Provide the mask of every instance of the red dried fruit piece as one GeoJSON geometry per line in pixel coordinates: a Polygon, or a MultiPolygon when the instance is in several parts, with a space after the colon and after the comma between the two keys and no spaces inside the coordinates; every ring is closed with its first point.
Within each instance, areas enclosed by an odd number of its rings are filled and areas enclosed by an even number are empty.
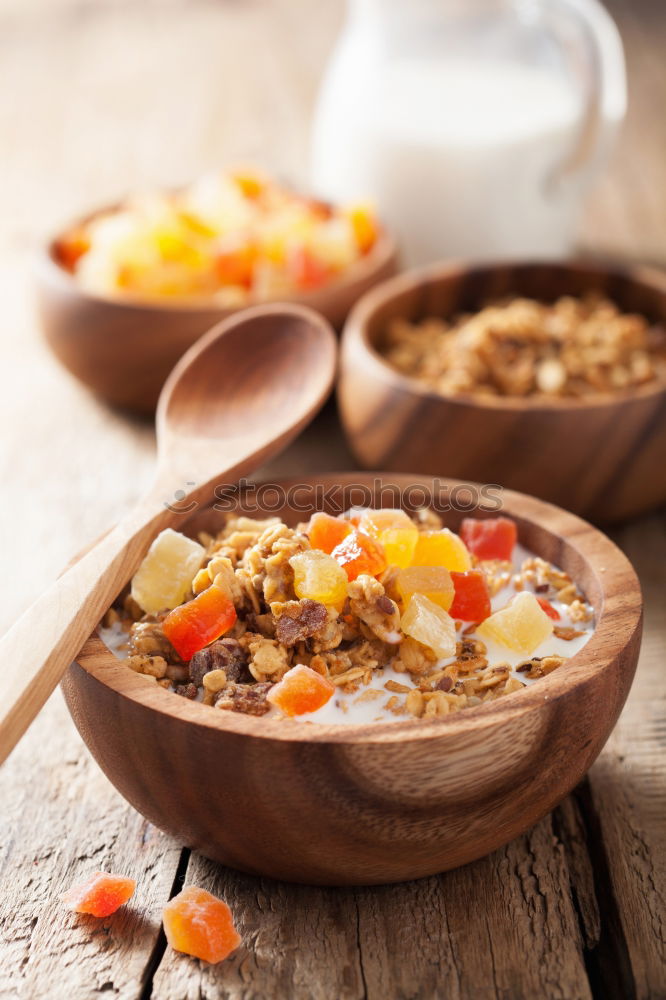
{"type": "Polygon", "coordinates": [[[163,632],[184,661],[189,661],[194,654],[224,634],[236,621],[236,612],[232,601],[223,589],[213,584],[192,600],[174,609],[167,615],[162,624],[163,632]]]}
{"type": "Polygon", "coordinates": [[[75,885],[61,895],[60,899],[67,907],[75,912],[89,914],[98,917],[105,917],[110,915],[130,899],[136,888],[136,881],[130,878],[100,871],[96,871],[85,881],[75,885]]]}
{"type": "Polygon", "coordinates": [[[167,903],[163,911],[163,924],[167,941],[173,949],[211,963],[220,962],[236,949],[242,941],[234,926],[232,914],[227,904],[205,890],[194,886],[185,888],[167,903]]]}
{"type": "Polygon", "coordinates": [[[514,522],[504,517],[484,519],[464,518],[461,525],[460,535],[469,551],[476,555],[479,560],[494,560],[511,561],[514,547],[517,541],[517,529],[514,522]]]}
{"type": "Polygon", "coordinates": [[[354,529],[330,552],[333,557],[345,570],[350,581],[355,580],[360,574],[367,574],[371,576],[377,576],[385,570],[387,565],[383,547],[376,541],[358,530],[354,529]]]}
{"type": "Polygon", "coordinates": [[[328,554],[351,532],[352,527],[349,522],[322,512],[316,512],[311,518],[307,530],[310,544],[313,549],[318,549],[328,554]]]}
{"type": "Polygon", "coordinates": [[[482,572],[478,570],[470,570],[465,572],[450,572],[454,587],[454,600],[448,611],[452,618],[468,622],[483,622],[492,612],[490,596],[485,578],[482,572]]]}
{"type": "Polygon", "coordinates": [[[332,682],[305,665],[298,664],[285,673],[282,679],[272,687],[267,696],[267,700],[278,707],[285,715],[294,716],[315,711],[327,703],[335,692],[335,687],[332,682]]]}
{"type": "Polygon", "coordinates": [[[540,606],[551,619],[556,620],[560,620],[561,616],[557,610],[551,605],[549,601],[544,598],[537,595],[537,601],[540,606]]]}
{"type": "Polygon", "coordinates": [[[305,290],[316,288],[326,283],[331,277],[331,270],[315,256],[312,250],[303,246],[298,246],[292,251],[290,259],[290,268],[293,281],[297,288],[305,290]]]}

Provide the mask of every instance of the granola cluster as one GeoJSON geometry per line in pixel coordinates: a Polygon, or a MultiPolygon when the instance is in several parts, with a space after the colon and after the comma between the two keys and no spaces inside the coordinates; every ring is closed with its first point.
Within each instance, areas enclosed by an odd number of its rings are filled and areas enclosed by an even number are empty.
{"type": "Polygon", "coordinates": [[[515,298],[490,305],[473,314],[460,315],[450,322],[432,317],[415,324],[398,318],[389,325],[382,350],[387,360],[401,373],[417,378],[441,393],[521,397],[581,397],[626,390],[666,377],[666,331],[662,325],[651,324],[641,315],[624,313],[610,300],[592,294],[584,298],[562,297],[551,305],[525,298],[515,298]]]}
{"type": "MultiPolygon", "coordinates": [[[[336,706],[345,714],[353,704],[371,703],[380,714],[428,719],[484,703],[521,689],[528,682],[548,674],[567,660],[564,655],[535,656],[513,664],[490,654],[487,643],[474,633],[479,625],[456,620],[455,656],[443,660],[429,647],[401,630],[404,607],[396,582],[398,569],[390,565],[376,577],[363,573],[347,584],[345,600],[337,607],[296,595],[292,559],[311,548],[306,523],[291,529],[277,517],[261,521],[232,515],[217,536],[201,535],[199,540],[204,549],[203,565],[194,576],[187,602],[216,584],[232,596],[237,619],[225,635],[200,649],[185,663],[164,633],[162,625],[168,613],[145,614],[129,593],[108,612],[102,624],[126,632],[126,662],[131,669],[179,695],[225,710],[260,716],[272,710],[267,695],[291,668],[301,664],[329,682],[336,689],[336,706]]],[[[528,556],[516,567],[511,561],[474,559],[474,568],[483,574],[490,596],[504,590],[516,594],[526,590],[568,609],[567,620],[554,627],[554,637],[568,642],[579,637],[592,621],[592,611],[570,576],[539,557],[528,556]]],[[[432,511],[413,516],[420,532],[435,532],[442,522],[432,511]]]]}

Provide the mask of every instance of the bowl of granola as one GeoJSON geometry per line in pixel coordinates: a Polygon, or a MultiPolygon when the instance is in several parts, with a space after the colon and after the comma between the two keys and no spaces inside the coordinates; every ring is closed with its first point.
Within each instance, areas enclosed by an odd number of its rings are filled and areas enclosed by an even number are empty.
{"type": "Polygon", "coordinates": [[[359,473],[279,481],[258,491],[259,506],[231,496],[184,519],[182,530],[164,532],[154,540],[128,589],[118,596],[62,682],[68,707],[88,747],[114,785],[149,821],[207,856],[244,871],[305,883],[364,884],[400,881],[456,867],[493,850],[523,831],[564,797],[589,768],[608,737],[628,693],[638,657],[642,616],[639,585],[627,559],[603,534],[569,513],[528,496],[417,476],[376,477],[359,473]]]}
{"type": "Polygon", "coordinates": [[[293,301],[312,306],[338,328],[357,299],[374,284],[396,272],[397,246],[367,204],[336,206],[307,197],[257,170],[214,172],[176,190],[143,194],[97,210],[67,226],[45,245],[37,264],[37,305],[46,340],[56,356],[73,375],[111,404],[142,412],[153,412],[162,384],[180,356],[203,332],[239,308],[263,302],[293,301]]]}
{"type": "Polygon", "coordinates": [[[504,485],[546,499],[602,524],[619,521],[659,507],[666,497],[666,276],[654,270],[572,262],[483,265],[438,265],[391,279],[369,292],[350,314],[343,337],[338,397],[342,420],[352,450],[363,466],[446,475],[504,485]]]}

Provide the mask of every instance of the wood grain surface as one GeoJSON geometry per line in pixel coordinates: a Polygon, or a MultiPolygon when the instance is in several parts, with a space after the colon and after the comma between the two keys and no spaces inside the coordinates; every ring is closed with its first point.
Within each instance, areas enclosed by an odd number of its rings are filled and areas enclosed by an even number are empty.
{"type": "MultiPolygon", "coordinates": [[[[0,996],[5,1000],[107,997],[177,999],[440,998],[465,1000],[661,998],[665,997],[666,769],[663,750],[666,703],[664,675],[666,523],[657,515],[628,525],[614,534],[637,568],[646,602],[645,636],[635,684],[610,742],[578,791],[528,833],[488,858],[447,874],[388,888],[336,890],[296,888],[234,873],[188,853],[146,824],[117,794],[86,751],[57,692],[0,775],[0,996]],[[185,879],[222,894],[232,904],[244,934],[244,949],[229,963],[212,969],[168,952],[159,931],[161,907],[185,879]],[[98,924],[63,913],[54,900],[59,890],[93,868],[109,866],[138,878],[142,887],[130,909],[98,924]]],[[[340,0],[253,0],[244,4],[203,0],[3,0],[0,4],[0,135],[4,152],[0,193],[0,290],[2,294],[2,547],[5,576],[0,615],[7,627],[75,553],[118,518],[143,491],[151,476],[154,439],[150,424],[126,419],[101,407],[53,361],[39,339],[30,291],[31,254],[43,236],[80,211],[149,183],[175,184],[220,161],[258,159],[297,180],[306,178],[306,128],[316,82],[341,19],[340,0]]],[[[631,108],[617,151],[589,206],[582,234],[585,248],[666,265],[666,119],[665,6],[656,0],[611,0],[627,46],[631,108]]],[[[269,471],[283,475],[351,467],[331,408],[269,471]]]]}

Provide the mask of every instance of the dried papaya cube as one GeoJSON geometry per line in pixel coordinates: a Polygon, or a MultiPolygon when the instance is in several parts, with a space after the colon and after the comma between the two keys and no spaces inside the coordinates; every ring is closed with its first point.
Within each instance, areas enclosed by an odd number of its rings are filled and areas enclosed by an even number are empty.
{"type": "Polygon", "coordinates": [[[376,577],[386,569],[387,563],[383,548],[376,540],[354,528],[333,550],[331,554],[336,561],[343,567],[349,580],[354,581],[361,573],[376,577]]]}
{"type": "Polygon", "coordinates": [[[136,883],[134,879],[101,871],[96,871],[86,880],[73,886],[59,897],[67,907],[75,912],[89,914],[98,917],[105,917],[110,915],[130,899],[136,889],[136,883]]]}
{"type": "Polygon", "coordinates": [[[463,572],[471,568],[471,558],[465,545],[459,537],[448,529],[444,528],[439,530],[431,530],[420,532],[417,541],[411,565],[420,566],[443,566],[451,572],[463,572]]]}
{"type": "Polygon", "coordinates": [[[332,556],[322,551],[314,549],[293,556],[289,561],[294,571],[294,588],[298,599],[309,599],[340,609],[346,600],[348,579],[345,570],[332,556]]]}
{"type": "Polygon", "coordinates": [[[498,517],[485,519],[465,518],[462,522],[460,532],[461,537],[468,549],[480,560],[494,560],[511,561],[517,540],[517,528],[515,523],[508,518],[498,517]]]}
{"type": "Polygon", "coordinates": [[[145,612],[150,613],[173,609],[183,602],[190,589],[192,579],[201,565],[205,554],[203,546],[184,535],[171,529],[165,529],[154,540],[133,578],[131,585],[131,594],[134,599],[145,612]]]}
{"type": "Polygon", "coordinates": [[[558,622],[561,618],[559,613],[548,600],[540,596],[537,596],[537,601],[539,605],[551,619],[558,622]]]}
{"type": "Polygon", "coordinates": [[[163,926],[168,943],[175,950],[212,963],[220,962],[235,950],[242,941],[234,925],[231,911],[226,903],[205,890],[191,885],[172,898],[163,909],[163,926]]]}
{"type": "Polygon", "coordinates": [[[335,691],[335,687],[329,679],[324,677],[305,665],[298,664],[285,673],[281,680],[270,689],[267,695],[267,701],[279,708],[286,716],[294,716],[315,711],[327,703],[335,691]]]}
{"type": "Polygon", "coordinates": [[[395,584],[403,605],[406,606],[413,595],[417,593],[423,594],[436,604],[448,611],[454,598],[454,588],[452,578],[448,570],[440,566],[412,566],[400,570],[396,578],[395,584]]]}
{"type": "Polygon", "coordinates": [[[350,523],[340,518],[334,517],[323,512],[313,514],[306,530],[312,548],[317,549],[330,554],[335,547],[351,532],[352,528],[350,523]]]}
{"type": "Polygon", "coordinates": [[[413,594],[401,618],[401,629],[407,635],[433,650],[439,658],[447,658],[456,654],[456,632],[454,620],[445,610],[422,594],[413,594]]]}
{"type": "Polygon", "coordinates": [[[494,613],[479,626],[478,631],[479,636],[492,640],[520,653],[530,654],[553,633],[553,622],[539,604],[534,594],[527,592],[521,592],[514,597],[506,607],[494,613]]]}
{"type": "Polygon", "coordinates": [[[232,600],[224,589],[214,583],[192,600],[172,610],[162,623],[163,632],[183,661],[189,661],[194,654],[227,632],[236,621],[236,613],[232,600]]]}
{"type": "Polygon", "coordinates": [[[490,596],[486,580],[481,570],[469,570],[465,572],[451,572],[455,595],[449,612],[453,618],[468,622],[480,623],[490,616],[492,610],[490,596]]]}
{"type": "Polygon", "coordinates": [[[419,535],[418,528],[405,512],[399,509],[383,509],[379,510],[367,510],[361,518],[359,525],[359,530],[380,542],[384,550],[387,564],[404,568],[410,566],[419,535]]]}

